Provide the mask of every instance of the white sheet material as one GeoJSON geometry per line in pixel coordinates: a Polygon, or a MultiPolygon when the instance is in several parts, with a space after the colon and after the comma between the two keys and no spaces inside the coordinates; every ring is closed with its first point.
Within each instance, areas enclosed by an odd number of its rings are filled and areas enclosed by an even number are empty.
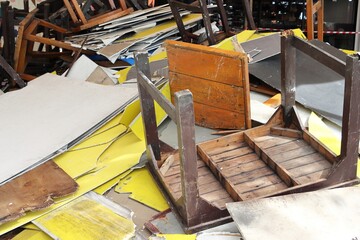
{"type": "Polygon", "coordinates": [[[46,160],[54,154],[54,152],[66,150],[68,144],[98,124],[126,103],[137,94],[137,89],[119,85],[115,86],[104,86],[87,82],[78,81],[50,74],[46,74],[30,82],[27,87],[17,91],[6,93],[0,97],[0,185],[12,177],[32,166],[40,163],[46,160]]]}

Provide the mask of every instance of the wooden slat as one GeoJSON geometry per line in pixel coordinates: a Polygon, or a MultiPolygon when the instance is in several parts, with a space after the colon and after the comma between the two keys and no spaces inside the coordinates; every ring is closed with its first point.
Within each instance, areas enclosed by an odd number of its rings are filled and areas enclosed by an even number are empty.
{"type": "Polygon", "coordinates": [[[291,142],[295,140],[294,138],[290,138],[286,137],[278,136],[271,135],[270,137],[269,135],[265,137],[268,139],[264,139],[264,137],[260,138],[254,138],[254,142],[260,147],[263,149],[269,148],[272,147],[286,143],[291,142]]]}
{"type": "Polygon", "coordinates": [[[319,171],[299,177],[297,177],[297,179],[301,184],[305,184],[310,183],[323,178],[327,176],[329,174],[330,170],[330,168],[326,169],[323,169],[319,171]]]}
{"type": "Polygon", "coordinates": [[[203,105],[195,102],[194,106],[195,120],[197,125],[210,128],[235,129],[245,129],[245,125],[246,119],[245,113],[241,113],[233,112],[213,107],[208,105],[203,105]],[[226,121],[223,120],[226,119],[226,121]]]}
{"type": "Polygon", "coordinates": [[[221,164],[217,164],[218,168],[221,169],[221,174],[225,177],[230,178],[234,176],[243,175],[245,175],[242,173],[245,173],[253,171],[267,166],[266,165],[263,161],[260,160],[256,154],[249,154],[242,157],[237,158],[229,161],[223,162],[221,164]]]}
{"type": "Polygon", "coordinates": [[[234,176],[229,177],[229,180],[233,182],[234,184],[235,185],[243,183],[247,181],[251,181],[262,176],[267,176],[274,175],[274,171],[268,167],[266,165],[265,167],[261,167],[254,169],[249,169],[249,171],[243,172],[238,172],[237,175],[232,175],[234,176]]]}
{"type": "Polygon", "coordinates": [[[261,198],[268,195],[272,193],[275,193],[283,190],[288,189],[288,186],[282,182],[274,184],[272,184],[261,188],[255,189],[246,193],[243,193],[243,195],[246,200],[258,198],[261,198]]]}
{"type": "Polygon", "coordinates": [[[310,146],[306,146],[304,147],[295,149],[285,152],[279,154],[273,155],[268,154],[266,150],[264,150],[264,151],[269,158],[278,163],[282,163],[286,161],[304,156],[311,154],[316,152],[317,151],[310,146]]]}
{"type": "Polygon", "coordinates": [[[295,138],[302,138],[302,132],[298,130],[286,128],[278,127],[271,127],[270,132],[272,133],[270,134],[276,135],[288,137],[295,138]]]}
{"type": "Polygon", "coordinates": [[[279,184],[280,187],[276,187],[277,191],[284,187],[284,185],[286,186],[280,178],[275,174],[272,175],[268,176],[261,176],[251,181],[249,181],[239,184],[235,185],[237,191],[241,192],[242,194],[243,195],[250,192],[253,192],[260,189],[266,188],[266,187],[274,185],[279,184]]]}
{"type": "Polygon", "coordinates": [[[170,85],[170,89],[172,93],[182,90],[187,89],[191,91],[193,95],[194,102],[199,103],[226,110],[238,112],[244,112],[245,108],[244,95],[243,96],[244,89],[239,86],[226,84],[215,82],[208,81],[207,79],[203,79],[196,77],[185,75],[179,73],[169,72],[170,85]]]}
{"type": "Polygon", "coordinates": [[[319,161],[322,161],[326,163],[328,167],[331,167],[331,164],[320,154],[316,152],[314,153],[297,158],[292,159],[288,161],[282,162],[282,166],[289,170],[295,169],[293,170],[296,171],[295,168],[298,168],[304,165],[319,161]]]}
{"type": "Polygon", "coordinates": [[[287,151],[288,151],[304,147],[309,145],[304,141],[302,140],[295,140],[290,142],[272,147],[266,149],[266,153],[271,156],[283,153],[287,151]]]}
{"type": "Polygon", "coordinates": [[[300,177],[317,172],[323,170],[329,169],[329,166],[327,162],[322,161],[318,161],[307,165],[302,166],[298,168],[297,167],[295,172],[294,170],[294,176],[296,177],[300,177]]]}
{"type": "Polygon", "coordinates": [[[247,154],[255,152],[250,147],[246,146],[245,146],[243,147],[242,147],[229,151],[215,155],[211,156],[211,160],[216,163],[218,163],[230,160],[231,159],[235,159],[247,154]]]}
{"type": "Polygon", "coordinates": [[[236,133],[220,137],[215,139],[200,143],[196,146],[209,154],[214,154],[210,151],[217,149],[221,149],[221,148],[235,144],[236,145],[243,142],[243,133],[241,132],[237,133],[236,133]]]}

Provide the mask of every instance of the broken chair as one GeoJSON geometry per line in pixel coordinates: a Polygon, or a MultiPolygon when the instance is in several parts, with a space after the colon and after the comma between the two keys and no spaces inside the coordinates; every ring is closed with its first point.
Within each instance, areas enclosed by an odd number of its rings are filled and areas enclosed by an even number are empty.
{"type": "Polygon", "coordinates": [[[307,0],[306,3],[306,14],[307,20],[306,18],[307,32],[307,38],[310,40],[314,39],[314,23],[315,23],[314,19],[314,15],[316,14],[317,24],[317,36],[318,40],[323,41],[324,20],[324,0],[318,0],[314,5],[313,0],[307,0]]]}
{"type": "Polygon", "coordinates": [[[359,183],[359,179],[356,177],[360,121],[360,94],[360,62],[358,57],[348,56],[346,63],[331,56],[316,46],[290,35],[283,35],[281,39],[281,60],[282,105],[265,125],[204,142],[196,145],[195,141],[193,96],[188,89],[174,93],[175,106],[162,96],[151,82],[147,53],[139,52],[135,54],[139,93],[143,118],[149,164],[160,186],[166,193],[174,211],[178,216],[187,232],[191,232],[223,223],[230,220],[226,207],[226,203],[315,190],[353,185],[359,183]],[[302,125],[295,106],[295,90],[296,48],[345,77],[345,87],[342,131],[341,154],[337,156],[308,132],[302,125]],[[178,150],[174,150],[159,140],[155,118],[154,99],[177,125],[178,139],[178,150]]]}
{"type": "Polygon", "coordinates": [[[63,0],[66,8],[73,22],[77,26],[72,30],[75,32],[84,30],[98,25],[102,23],[116,19],[133,12],[133,9],[126,6],[125,0],[119,0],[118,4],[120,8],[116,8],[116,5],[113,0],[104,1],[96,0],[76,1],[78,0],[63,0]],[[94,4],[96,4],[102,8],[103,8],[103,11],[98,11],[102,13],[99,13],[92,16],[88,13],[92,8],[94,4]]]}

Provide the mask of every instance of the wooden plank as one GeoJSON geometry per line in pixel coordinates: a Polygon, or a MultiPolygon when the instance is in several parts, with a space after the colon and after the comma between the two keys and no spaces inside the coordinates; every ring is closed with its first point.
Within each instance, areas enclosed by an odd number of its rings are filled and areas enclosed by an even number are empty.
{"type": "Polygon", "coordinates": [[[296,171],[294,171],[294,177],[301,177],[305,175],[306,175],[323,170],[325,170],[329,169],[329,166],[327,162],[321,161],[316,161],[318,162],[314,162],[310,164],[309,164],[296,168],[296,171]]]}
{"type": "Polygon", "coordinates": [[[302,184],[305,184],[313,182],[326,177],[329,173],[331,168],[327,168],[329,169],[323,169],[319,171],[296,178],[298,179],[296,180],[302,184]]]}
{"type": "Polygon", "coordinates": [[[194,106],[195,118],[196,124],[205,127],[211,128],[234,129],[245,129],[246,116],[245,113],[241,113],[233,112],[198,103],[197,102],[194,106]],[[225,122],[224,119],[228,119],[225,122]]]}
{"type": "Polygon", "coordinates": [[[249,171],[244,172],[240,172],[237,174],[230,177],[229,176],[229,180],[233,182],[235,185],[243,183],[247,181],[251,181],[259,177],[260,176],[265,176],[274,175],[274,171],[268,167],[266,166],[263,167],[252,169],[247,170],[249,171]]]}
{"type": "Polygon", "coordinates": [[[243,142],[244,138],[243,137],[243,133],[241,132],[237,133],[236,133],[225,136],[197,144],[198,148],[200,148],[204,151],[211,155],[212,154],[214,154],[210,151],[217,149],[217,148],[220,149],[227,146],[234,145],[232,144],[236,145],[239,143],[243,142]]]}
{"type": "Polygon", "coordinates": [[[246,173],[246,172],[255,170],[266,166],[266,164],[262,161],[259,158],[256,154],[252,153],[253,154],[248,154],[244,156],[227,161],[221,163],[216,165],[220,170],[221,168],[221,173],[223,176],[228,178],[241,173],[246,173]]]}
{"type": "Polygon", "coordinates": [[[213,149],[209,151],[206,151],[206,152],[209,156],[213,156],[222,153],[234,150],[235,149],[240,148],[246,146],[246,143],[235,140],[234,142],[230,142],[227,146],[222,147],[213,149]]]}
{"type": "Polygon", "coordinates": [[[277,184],[282,183],[281,186],[285,185],[281,179],[275,174],[268,176],[262,176],[251,181],[244,182],[236,185],[235,186],[236,191],[240,192],[243,194],[250,192],[252,192],[256,190],[261,189],[265,187],[277,184]]]}
{"type": "Polygon", "coordinates": [[[282,166],[286,168],[288,170],[292,170],[293,168],[295,172],[296,171],[295,168],[298,168],[304,165],[319,161],[323,161],[325,164],[326,162],[329,169],[331,166],[331,164],[320,154],[316,152],[314,153],[297,158],[292,159],[288,161],[282,162],[282,166]]]}
{"type": "Polygon", "coordinates": [[[305,141],[301,140],[295,140],[281,145],[277,145],[273,147],[267,148],[266,151],[267,154],[272,156],[275,155],[283,153],[286,151],[288,151],[304,147],[304,146],[308,146],[308,145],[305,141]]]}
{"type": "Polygon", "coordinates": [[[256,189],[253,190],[242,194],[243,195],[245,200],[253,199],[258,198],[266,197],[267,195],[275,193],[283,190],[288,189],[288,187],[285,183],[281,182],[279,183],[273,184],[256,189]]]}
{"type": "Polygon", "coordinates": [[[218,163],[230,160],[231,159],[235,159],[247,154],[255,152],[250,147],[246,146],[239,148],[229,151],[215,155],[211,156],[211,160],[215,163],[218,163]]]}
{"type": "Polygon", "coordinates": [[[254,142],[260,147],[263,149],[265,149],[286,143],[296,140],[293,138],[273,136],[265,136],[269,138],[267,139],[262,140],[259,138],[254,138],[254,142]]]}
{"type": "Polygon", "coordinates": [[[293,159],[308,155],[316,152],[317,151],[310,146],[304,146],[306,147],[299,148],[285,152],[279,154],[273,155],[269,155],[266,150],[264,150],[264,154],[265,152],[268,156],[270,158],[277,163],[282,163],[287,161],[293,159]]]}
{"type": "Polygon", "coordinates": [[[239,86],[243,85],[242,79],[244,79],[244,74],[242,69],[247,65],[247,58],[246,54],[207,47],[205,46],[173,41],[168,41],[165,45],[169,63],[169,71],[200,78],[232,85],[239,86]]]}
{"type": "Polygon", "coordinates": [[[272,240],[298,240],[305,239],[309,240],[330,239],[360,239],[360,228],[356,223],[360,221],[360,188],[355,187],[349,188],[342,188],[290,195],[228,204],[227,208],[238,227],[244,239],[251,240],[257,240],[261,239],[272,240]]]}
{"type": "Polygon", "coordinates": [[[208,81],[207,79],[203,79],[179,73],[169,72],[170,85],[170,89],[172,93],[182,90],[187,89],[191,91],[193,95],[194,102],[199,103],[226,110],[238,112],[245,112],[244,90],[241,86],[232,85],[221,83],[208,81]]]}
{"type": "Polygon", "coordinates": [[[13,220],[22,216],[28,211],[34,211],[46,208],[54,203],[53,198],[56,198],[68,195],[76,191],[78,184],[52,161],[49,161],[36,168],[18,177],[11,181],[6,183],[0,187],[0,224],[6,222],[13,220]]]}
{"type": "Polygon", "coordinates": [[[302,138],[302,132],[298,130],[288,128],[276,127],[271,127],[270,131],[271,133],[272,134],[282,136],[294,138],[302,138]]]}

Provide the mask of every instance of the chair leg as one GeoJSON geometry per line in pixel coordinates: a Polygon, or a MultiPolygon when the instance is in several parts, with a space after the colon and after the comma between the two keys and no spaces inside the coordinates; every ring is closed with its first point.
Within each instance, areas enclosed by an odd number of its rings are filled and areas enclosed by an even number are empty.
{"type": "Polygon", "coordinates": [[[212,45],[216,44],[216,41],[215,36],[212,30],[210,17],[206,2],[206,0],[199,0],[199,6],[201,10],[203,17],[204,26],[206,31],[208,40],[210,45],[212,45]]]}

